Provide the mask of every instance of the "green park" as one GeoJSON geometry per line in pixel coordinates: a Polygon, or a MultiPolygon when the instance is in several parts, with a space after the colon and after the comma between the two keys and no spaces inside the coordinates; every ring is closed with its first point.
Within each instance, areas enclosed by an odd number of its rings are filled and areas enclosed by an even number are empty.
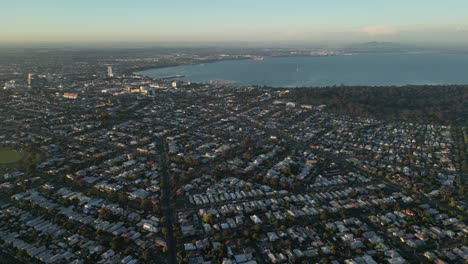
{"type": "Polygon", "coordinates": [[[17,150],[5,148],[1,148],[0,151],[0,164],[10,164],[18,162],[20,159],[21,161],[22,156],[21,152],[17,151],[17,150]]]}

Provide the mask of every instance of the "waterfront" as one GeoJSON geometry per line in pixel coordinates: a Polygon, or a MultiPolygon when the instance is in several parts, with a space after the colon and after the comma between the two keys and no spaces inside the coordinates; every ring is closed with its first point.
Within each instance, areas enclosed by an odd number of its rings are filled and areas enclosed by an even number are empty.
{"type": "Polygon", "coordinates": [[[384,54],[356,54],[348,56],[298,57],[284,57],[266,58],[262,61],[254,60],[244,60],[222,61],[213,63],[197,64],[145,70],[137,73],[147,76],[158,78],[181,75],[181,80],[196,82],[207,82],[215,80],[221,80],[242,85],[263,85],[277,87],[331,86],[336,85],[367,85],[371,86],[406,85],[431,85],[454,84],[468,84],[468,54],[430,54],[426,53],[384,54]]]}

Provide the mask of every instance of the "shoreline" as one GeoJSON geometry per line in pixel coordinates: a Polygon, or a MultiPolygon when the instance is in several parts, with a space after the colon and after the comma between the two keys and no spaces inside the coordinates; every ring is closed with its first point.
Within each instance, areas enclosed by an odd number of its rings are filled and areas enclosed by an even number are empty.
{"type": "MultiPolygon", "coordinates": [[[[231,58],[227,59],[213,59],[204,61],[200,61],[187,63],[179,63],[162,65],[152,66],[147,66],[137,67],[136,70],[131,70],[130,74],[137,75],[143,75],[139,73],[141,72],[153,69],[158,69],[175,67],[182,66],[192,66],[199,65],[207,63],[213,63],[225,61],[235,61],[246,60],[250,60],[250,58],[231,58]]],[[[164,79],[164,77],[160,77],[162,78],[155,78],[158,79],[164,79]]],[[[149,78],[153,78],[155,77],[151,77],[149,78]]]]}
{"type": "MultiPolygon", "coordinates": [[[[237,58],[217,59],[212,59],[204,61],[199,61],[187,63],[178,63],[162,65],[137,67],[136,69],[131,70],[130,74],[139,75],[143,75],[138,73],[141,72],[153,69],[158,69],[175,67],[182,66],[192,66],[204,64],[220,62],[227,61],[235,61],[250,60],[254,60],[255,56],[251,57],[241,57],[237,58]]],[[[349,56],[346,54],[341,54],[319,55],[307,55],[302,54],[298,55],[282,55],[264,56],[260,56],[265,59],[272,58],[291,58],[300,57],[309,58],[322,57],[345,56],[349,56]]],[[[162,79],[161,77],[156,79],[162,79]]]]}
{"type": "MultiPolygon", "coordinates": [[[[192,66],[227,61],[242,61],[240,60],[252,61],[241,67],[262,67],[262,61],[254,62],[256,57],[249,56],[247,57],[223,58],[200,61],[192,61],[184,63],[176,63],[161,65],[154,67],[148,66],[132,72],[134,74],[155,79],[169,79],[190,81],[194,83],[205,84],[219,84],[225,82],[232,86],[246,87],[253,86],[291,89],[317,87],[318,88],[347,86],[362,87],[396,87],[419,86],[442,86],[467,85],[468,81],[463,78],[447,79],[454,74],[446,74],[441,78],[426,78],[418,71],[414,71],[418,78],[407,78],[403,75],[398,75],[398,71],[396,71],[396,77],[391,80],[375,78],[361,82],[363,79],[338,78],[337,80],[322,78],[304,79],[308,73],[303,73],[298,75],[291,75],[294,79],[286,79],[275,82],[269,82],[263,83],[257,79],[249,77],[242,79],[242,75],[235,80],[229,78],[226,74],[221,74],[215,78],[209,79],[210,75],[201,78],[197,81],[195,76],[191,78],[177,70],[177,67],[186,66],[192,66]],[[175,67],[175,69],[159,73],[161,76],[158,75],[158,69],[175,67]],[[154,69],[156,72],[149,71],[154,69]]],[[[343,54],[309,55],[307,56],[295,54],[291,56],[264,56],[265,60],[276,58],[291,58],[292,62],[288,64],[295,63],[297,59],[299,64],[307,71],[307,63],[302,61],[309,61],[319,57],[349,57],[348,54],[343,54]]],[[[357,59],[357,66],[361,65],[364,70],[369,68],[368,58],[364,57],[364,59],[357,59]]],[[[339,63],[344,60],[346,66],[350,63],[349,59],[339,59],[334,63],[339,63]]],[[[401,56],[399,56],[397,62],[391,65],[396,66],[400,65],[401,56]]],[[[323,74],[331,76],[332,72],[324,71],[323,74]]],[[[320,62],[313,62],[312,60],[311,65],[320,64],[320,62]]],[[[413,64],[417,65],[419,60],[415,59],[413,64]]],[[[388,68],[389,74],[395,70],[388,68]]],[[[210,69],[216,68],[218,67],[210,65],[210,69]]],[[[320,71],[314,74],[322,74],[320,71]]],[[[196,71],[203,71],[203,68],[196,71]]],[[[363,75],[358,72],[358,76],[363,75]]],[[[347,69],[347,66],[342,69],[347,69]]]]}

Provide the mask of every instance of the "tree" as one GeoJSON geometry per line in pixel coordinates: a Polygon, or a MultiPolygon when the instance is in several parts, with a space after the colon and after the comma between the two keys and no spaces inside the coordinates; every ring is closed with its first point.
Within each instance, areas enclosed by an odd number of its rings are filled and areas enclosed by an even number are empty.
{"type": "Polygon", "coordinates": [[[119,246],[117,242],[118,241],[113,240],[110,242],[110,246],[113,250],[117,250],[119,246]]]}
{"type": "Polygon", "coordinates": [[[442,196],[444,200],[448,200],[451,196],[453,193],[453,189],[449,187],[445,186],[444,186],[440,188],[440,193],[442,196]]]}
{"type": "Polygon", "coordinates": [[[328,218],[328,211],[326,210],[322,210],[320,213],[320,220],[323,222],[327,220],[328,218]]]}
{"type": "Polygon", "coordinates": [[[245,138],[241,140],[240,145],[241,148],[246,149],[251,145],[250,139],[249,138],[245,138]]]}
{"type": "Polygon", "coordinates": [[[99,209],[99,217],[105,220],[109,220],[113,215],[112,211],[106,207],[103,207],[99,209]]]}
{"type": "Polygon", "coordinates": [[[281,169],[281,173],[282,172],[287,175],[290,175],[292,172],[291,167],[288,165],[284,167],[281,169]]]}
{"type": "Polygon", "coordinates": [[[381,202],[380,207],[381,211],[383,211],[387,210],[387,208],[386,204],[382,203],[381,202]]]}
{"type": "Polygon", "coordinates": [[[147,199],[141,199],[140,202],[140,207],[142,210],[149,211],[152,209],[152,205],[151,201],[150,201],[147,199]]]}
{"type": "Polygon", "coordinates": [[[125,255],[131,255],[132,254],[134,250],[131,248],[129,247],[125,249],[124,254],[125,255]]]}
{"type": "Polygon", "coordinates": [[[18,251],[16,255],[17,257],[21,259],[25,259],[29,258],[29,256],[26,251],[26,250],[21,249],[21,250],[18,251]]]}
{"type": "Polygon", "coordinates": [[[11,218],[11,213],[8,211],[7,211],[4,216],[6,221],[9,221],[11,218]]]}
{"type": "Polygon", "coordinates": [[[128,202],[128,198],[127,194],[123,192],[119,192],[118,194],[118,198],[119,202],[126,203],[124,202],[128,202]]]}
{"type": "Polygon", "coordinates": [[[202,221],[205,223],[211,223],[212,221],[212,215],[208,214],[206,214],[202,217],[202,221]]]}
{"type": "Polygon", "coordinates": [[[455,207],[457,203],[456,202],[454,198],[452,198],[454,197],[450,198],[450,205],[451,207],[455,207]]]}
{"type": "Polygon", "coordinates": [[[152,211],[155,213],[160,213],[161,210],[159,201],[157,202],[153,202],[152,205],[152,211]]]}
{"type": "Polygon", "coordinates": [[[468,162],[464,161],[462,166],[461,167],[462,172],[467,173],[468,173],[468,162]]]}
{"type": "Polygon", "coordinates": [[[145,262],[148,261],[149,257],[150,257],[150,253],[148,249],[146,249],[143,253],[141,257],[145,262]]]}
{"type": "Polygon", "coordinates": [[[336,253],[336,248],[334,244],[333,243],[330,247],[330,253],[333,255],[337,254],[336,253]]]}
{"type": "Polygon", "coordinates": [[[168,253],[169,249],[167,246],[164,246],[162,251],[164,254],[168,253]]]}

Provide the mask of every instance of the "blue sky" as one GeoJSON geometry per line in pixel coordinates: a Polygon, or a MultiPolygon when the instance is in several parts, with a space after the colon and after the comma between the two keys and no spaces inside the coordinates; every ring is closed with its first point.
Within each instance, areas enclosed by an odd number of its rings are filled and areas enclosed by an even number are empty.
{"type": "Polygon", "coordinates": [[[346,43],[368,41],[393,41],[413,43],[431,43],[468,44],[468,0],[339,0],[237,0],[233,1],[221,0],[125,0],[0,0],[1,14],[0,42],[104,42],[108,41],[153,42],[228,42],[232,41],[249,42],[304,43],[346,43]]]}

